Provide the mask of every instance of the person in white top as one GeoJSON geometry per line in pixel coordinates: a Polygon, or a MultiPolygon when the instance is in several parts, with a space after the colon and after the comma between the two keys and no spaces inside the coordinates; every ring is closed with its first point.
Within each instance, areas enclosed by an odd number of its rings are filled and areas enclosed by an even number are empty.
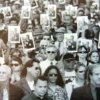
{"type": "Polygon", "coordinates": [[[40,66],[42,73],[43,74],[47,68],[51,65],[56,65],[57,64],[57,60],[56,62],[55,58],[57,54],[57,48],[55,46],[51,45],[47,47],[46,50],[47,59],[43,61],[40,62],[40,66]]]}

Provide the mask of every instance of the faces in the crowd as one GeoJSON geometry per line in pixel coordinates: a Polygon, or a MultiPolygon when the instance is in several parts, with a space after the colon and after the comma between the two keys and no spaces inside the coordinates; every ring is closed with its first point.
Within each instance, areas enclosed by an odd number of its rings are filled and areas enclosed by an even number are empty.
{"type": "Polygon", "coordinates": [[[57,33],[56,37],[59,42],[62,42],[64,39],[64,34],[62,33],[57,33]]]}
{"type": "Polygon", "coordinates": [[[99,86],[100,88],[100,65],[95,67],[94,65],[95,68],[93,68],[92,73],[91,77],[90,75],[91,82],[93,85],[98,87],[99,86]]]}
{"type": "Polygon", "coordinates": [[[63,61],[65,69],[72,70],[73,70],[74,66],[73,68],[74,64],[74,60],[68,59],[70,60],[66,59],[68,60],[64,59],[63,61]]]}
{"type": "Polygon", "coordinates": [[[73,21],[71,17],[72,16],[66,16],[66,20],[65,18],[66,22],[66,25],[70,26],[71,24],[72,26],[72,21],[73,21]]]}
{"type": "Polygon", "coordinates": [[[47,81],[45,81],[38,79],[37,83],[35,85],[35,92],[34,92],[37,96],[42,97],[46,94],[47,90],[47,81]]]}
{"type": "Polygon", "coordinates": [[[95,63],[98,63],[99,61],[99,54],[97,52],[93,52],[91,55],[90,60],[95,63]]]}
{"type": "Polygon", "coordinates": [[[35,62],[34,62],[32,67],[27,67],[27,73],[31,75],[30,76],[34,77],[32,78],[37,78],[40,74],[40,68],[39,63],[35,62]]]}
{"type": "Polygon", "coordinates": [[[76,77],[82,80],[84,80],[85,73],[86,69],[84,66],[80,66],[77,71],[76,73],[76,77]]]}
{"type": "Polygon", "coordinates": [[[51,69],[48,74],[48,79],[50,83],[56,83],[57,77],[57,70],[55,69],[51,69]]]}
{"type": "Polygon", "coordinates": [[[11,68],[10,70],[9,66],[5,65],[2,65],[0,68],[0,82],[7,82],[9,80],[11,73],[11,68]]]}
{"type": "Polygon", "coordinates": [[[11,68],[13,72],[20,72],[22,68],[22,66],[18,61],[12,60],[11,63],[11,68]]]}
{"type": "Polygon", "coordinates": [[[51,60],[51,61],[55,59],[57,52],[57,51],[56,47],[47,47],[46,49],[47,59],[51,60]]]}
{"type": "Polygon", "coordinates": [[[78,54],[79,58],[83,58],[82,59],[86,58],[87,54],[87,52],[85,48],[83,47],[78,50],[78,54]]]}

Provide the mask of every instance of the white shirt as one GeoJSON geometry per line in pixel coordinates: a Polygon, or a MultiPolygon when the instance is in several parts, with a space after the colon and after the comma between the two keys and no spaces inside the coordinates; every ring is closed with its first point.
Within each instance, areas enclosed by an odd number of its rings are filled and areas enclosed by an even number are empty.
{"type": "Polygon", "coordinates": [[[34,81],[27,81],[28,85],[32,91],[33,89],[34,91],[34,81]]]}
{"type": "Polygon", "coordinates": [[[9,100],[9,94],[6,88],[5,90],[4,88],[3,93],[3,100],[9,100]]]}
{"type": "Polygon", "coordinates": [[[64,41],[60,43],[60,48],[59,46],[59,42],[57,40],[55,43],[56,48],[60,51],[60,54],[65,54],[67,51],[67,47],[65,42],[64,41]]]}
{"type": "Polygon", "coordinates": [[[41,61],[40,64],[40,66],[42,73],[43,74],[47,68],[51,65],[51,61],[53,65],[56,65],[57,63],[57,61],[56,60],[50,61],[51,60],[46,59],[45,61],[41,61]]]}

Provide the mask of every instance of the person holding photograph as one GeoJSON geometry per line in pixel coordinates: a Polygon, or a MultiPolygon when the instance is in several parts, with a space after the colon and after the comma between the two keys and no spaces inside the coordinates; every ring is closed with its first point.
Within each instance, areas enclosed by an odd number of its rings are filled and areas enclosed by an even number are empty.
{"type": "Polygon", "coordinates": [[[26,35],[25,44],[24,43],[25,48],[29,48],[27,49],[34,47],[33,42],[33,40],[29,38],[31,37],[28,35],[26,35]]]}

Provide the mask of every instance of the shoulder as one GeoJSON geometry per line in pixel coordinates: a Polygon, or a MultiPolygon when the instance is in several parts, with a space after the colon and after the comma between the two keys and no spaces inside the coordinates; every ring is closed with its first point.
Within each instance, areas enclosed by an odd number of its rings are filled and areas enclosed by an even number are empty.
{"type": "Polygon", "coordinates": [[[73,90],[71,97],[71,100],[81,100],[82,97],[87,96],[88,96],[89,93],[91,93],[90,90],[90,86],[89,85],[85,85],[85,86],[80,87],[73,90]]]}

